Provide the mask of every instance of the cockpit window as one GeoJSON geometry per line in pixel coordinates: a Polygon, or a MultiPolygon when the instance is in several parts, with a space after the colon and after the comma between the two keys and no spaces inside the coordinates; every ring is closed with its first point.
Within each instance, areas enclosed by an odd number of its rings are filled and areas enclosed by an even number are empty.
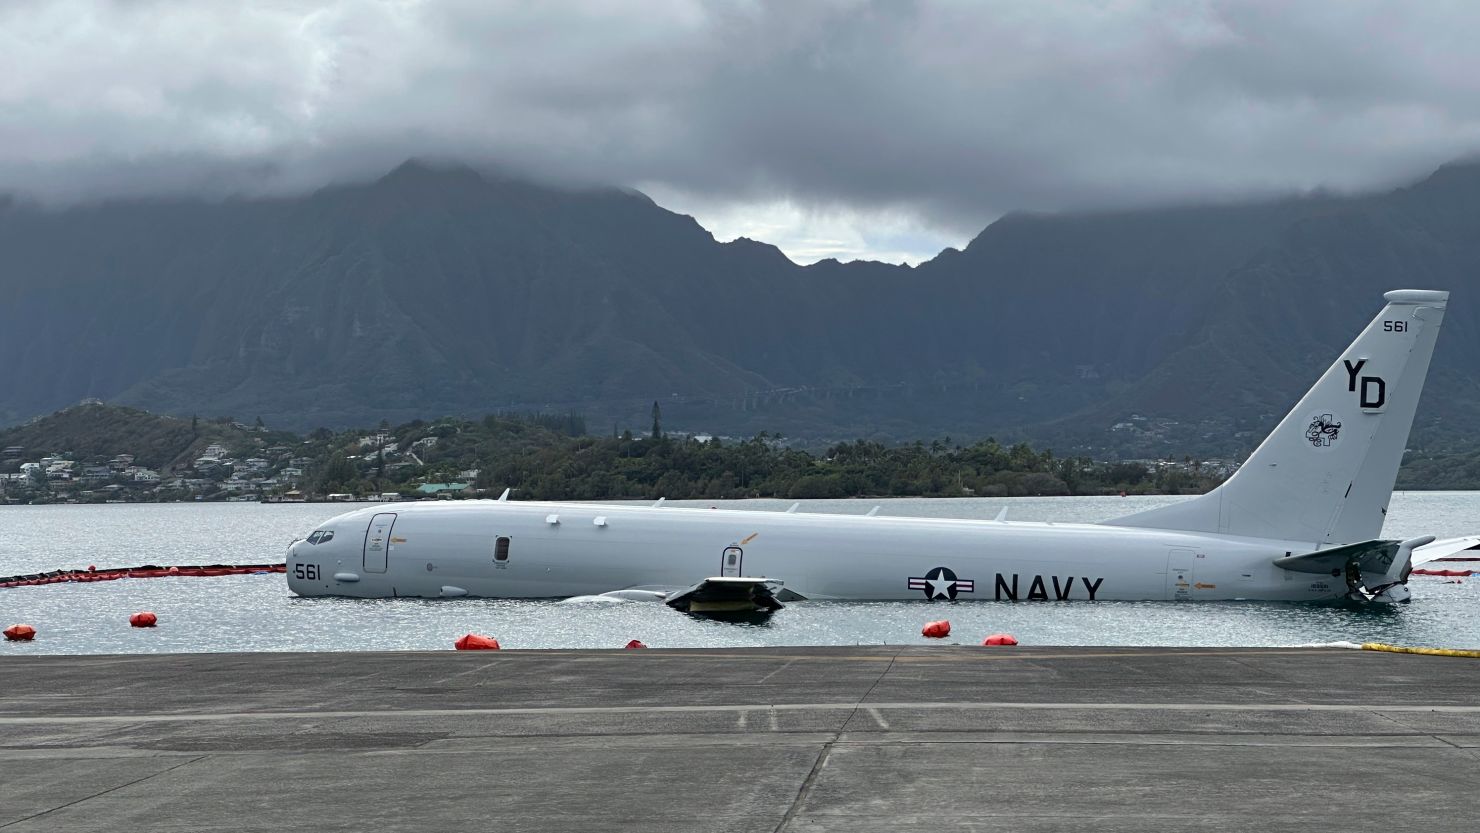
{"type": "Polygon", "coordinates": [[[332,539],[334,535],[333,531],[324,530],[320,530],[312,533],[307,539],[308,543],[315,545],[326,542],[332,539]]]}

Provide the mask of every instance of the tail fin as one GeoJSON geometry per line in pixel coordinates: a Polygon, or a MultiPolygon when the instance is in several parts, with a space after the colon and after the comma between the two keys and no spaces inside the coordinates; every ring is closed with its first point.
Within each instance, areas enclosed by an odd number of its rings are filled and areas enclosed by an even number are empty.
{"type": "Polygon", "coordinates": [[[1447,291],[1399,290],[1385,293],[1386,306],[1228,481],[1213,491],[1192,500],[1107,521],[1111,525],[1193,531],[1293,541],[1312,541],[1316,547],[1378,539],[1447,302],[1447,291]]]}

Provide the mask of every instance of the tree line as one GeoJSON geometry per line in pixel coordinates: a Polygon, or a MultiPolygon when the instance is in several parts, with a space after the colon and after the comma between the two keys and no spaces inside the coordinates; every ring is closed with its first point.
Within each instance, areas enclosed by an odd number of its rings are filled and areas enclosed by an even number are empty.
{"type": "Polygon", "coordinates": [[[579,418],[499,414],[477,421],[446,419],[430,423],[417,421],[386,431],[399,452],[391,456],[355,445],[362,432],[325,437],[324,460],[311,481],[314,493],[414,492],[419,483],[452,481],[473,468],[478,472],[470,486],[491,494],[512,487],[521,499],[570,500],[634,499],[833,498],[855,497],[1088,495],[1126,493],[1189,493],[1206,491],[1218,482],[1193,468],[1093,461],[1083,457],[1059,457],[1023,443],[1004,445],[991,438],[963,446],[948,439],[894,446],[866,440],[839,443],[817,453],[788,446],[779,436],[762,433],[744,441],[665,435],[656,421],[649,435],[588,436],[579,418]],[[401,451],[419,447],[414,464],[401,451]],[[427,437],[437,438],[430,447],[415,445],[427,437]]]}

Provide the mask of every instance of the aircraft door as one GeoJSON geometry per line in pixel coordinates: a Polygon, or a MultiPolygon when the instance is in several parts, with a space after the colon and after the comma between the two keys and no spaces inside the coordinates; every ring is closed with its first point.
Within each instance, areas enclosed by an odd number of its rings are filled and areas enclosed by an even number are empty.
{"type": "Polygon", "coordinates": [[[1195,551],[1188,549],[1172,549],[1169,553],[1168,560],[1166,596],[1168,600],[1182,601],[1191,600],[1194,578],[1195,551]]]}
{"type": "Polygon", "coordinates": [[[738,577],[742,575],[743,550],[737,546],[730,546],[724,550],[722,556],[721,577],[738,577]]]}
{"type": "Polygon", "coordinates": [[[373,516],[368,526],[365,537],[363,553],[363,567],[366,572],[383,573],[387,572],[388,556],[392,530],[396,517],[396,513],[381,513],[373,516]]]}

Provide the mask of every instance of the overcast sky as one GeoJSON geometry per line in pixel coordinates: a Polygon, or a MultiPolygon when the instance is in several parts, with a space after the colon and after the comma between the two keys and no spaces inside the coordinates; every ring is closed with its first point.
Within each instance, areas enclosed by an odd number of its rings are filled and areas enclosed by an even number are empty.
{"type": "Polygon", "coordinates": [[[1313,189],[1360,190],[1390,185],[1480,149],[1480,2],[1341,0],[1298,2],[1050,2],[1046,0],[923,2],[633,0],[629,2],[388,2],[3,0],[0,4],[0,190],[28,192],[52,203],[138,193],[282,192],[381,174],[408,156],[449,156],[540,176],[638,187],[669,208],[694,215],[721,240],[745,235],[777,244],[800,262],[827,256],[919,261],[947,245],[961,246],[991,220],[1013,209],[1054,210],[1242,197],[1313,189]]]}

